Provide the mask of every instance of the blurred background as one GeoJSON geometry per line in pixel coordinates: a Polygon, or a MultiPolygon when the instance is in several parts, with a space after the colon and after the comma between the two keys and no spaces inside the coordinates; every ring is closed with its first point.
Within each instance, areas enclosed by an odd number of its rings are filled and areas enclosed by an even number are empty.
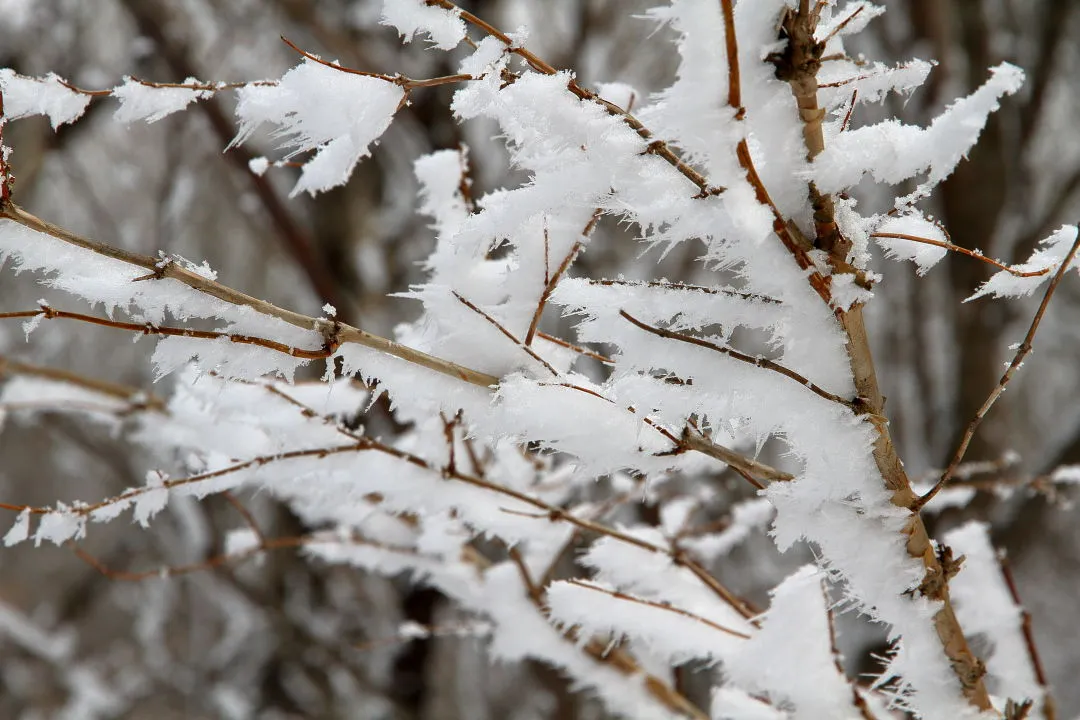
{"type": "MultiPolygon", "coordinates": [[[[164,581],[126,582],[106,577],[67,548],[0,548],[0,718],[262,718],[602,718],[604,711],[545,666],[488,666],[480,640],[452,632],[466,622],[434,591],[340,567],[316,567],[286,550],[240,568],[222,567],[164,581]],[[403,621],[450,632],[412,639],[399,637],[403,621]]],[[[54,132],[43,117],[8,124],[18,203],[42,217],[85,235],[148,254],[163,250],[210,263],[227,285],[311,315],[329,301],[346,321],[384,336],[419,312],[409,300],[386,297],[424,278],[421,262],[434,244],[427,219],[417,215],[412,162],[426,151],[468,145],[476,194],[524,180],[509,171],[493,126],[455,124],[448,108],[452,88],[419,91],[348,185],[315,198],[287,198],[296,171],[278,167],[259,177],[247,169],[253,154],[277,157],[269,140],[222,152],[233,136],[232,96],[225,92],[151,125],[117,123],[113,100],[94,100],[83,120],[54,132]]],[[[849,45],[849,53],[897,63],[914,56],[938,62],[925,88],[855,112],[854,125],[888,114],[919,125],[985,80],[992,65],[1013,61],[1029,74],[1023,93],[1006,99],[969,158],[926,205],[957,243],[1009,262],[1023,261],[1051,230],[1080,220],[1080,43],[1080,5],[1066,0],[913,0],[884,3],[889,11],[849,45]]],[[[402,45],[395,31],[379,25],[381,2],[370,0],[0,0],[0,65],[28,75],[58,74],[84,89],[110,88],[127,75],[154,81],[240,81],[278,77],[299,59],[278,37],[350,67],[423,78],[453,73],[459,56],[402,45]]],[[[1073,627],[1080,587],[1080,534],[1069,491],[1035,481],[1060,465],[1080,462],[1080,282],[1062,284],[1025,367],[986,419],[967,456],[989,464],[965,479],[980,491],[969,507],[932,516],[938,534],[973,516],[993,523],[995,540],[1007,553],[1063,716],[1080,714],[1080,647],[1073,627]]],[[[962,302],[990,273],[984,264],[954,254],[922,279],[907,265],[878,265],[887,275],[867,313],[896,442],[913,479],[944,465],[1025,332],[1037,302],[962,302]]],[[[479,0],[461,5],[504,29],[530,28],[529,47],[555,67],[574,68],[586,85],[619,80],[646,96],[670,82],[676,64],[671,34],[639,16],[656,0],[479,0]]],[[[124,417],[105,428],[64,412],[10,413],[0,435],[0,502],[38,504],[104,497],[142,482],[151,454],[128,443],[124,417]]],[[[168,382],[154,384],[147,339],[131,344],[114,330],[47,323],[26,340],[18,321],[0,321],[0,384],[17,375],[13,361],[66,370],[167,396],[168,382]]],[[[199,504],[175,501],[148,531],[120,522],[94,527],[84,546],[110,568],[135,571],[190,563],[221,552],[224,533],[240,523],[235,506],[214,496],[199,504]]],[[[605,222],[575,269],[577,274],[703,280],[692,246],[678,247],[662,264],[615,237],[632,231],[605,222]]],[[[718,571],[728,584],[763,605],[769,588],[806,557],[780,557],[764,534],[724,561],[718,571]]],[[[0,274],[0,312],[33,309],[45,291],[30,277],[0,274]]],[[[264,495],[241,498],[263,527],[279,535],[301,533],[297,519],[264,495]]],[[[869,671],[881,640],[858,632],[844,642],[850,673],[869,671]]],[[[870,187],[859,197],[865,208],[888,210],[892,193],[870,187]]],[[[402,429],[377,406],[370,421],[386,434],[402,429]]],[[[695,667],[679,680],[693,693],[695,667]]],[[[626,511],[647,517],[657,509],[644,505],[626,511]]]]}

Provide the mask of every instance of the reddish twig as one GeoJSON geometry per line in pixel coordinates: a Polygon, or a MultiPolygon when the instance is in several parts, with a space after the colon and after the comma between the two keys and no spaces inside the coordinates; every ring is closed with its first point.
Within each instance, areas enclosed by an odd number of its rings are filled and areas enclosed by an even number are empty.
{"type": "Polygon", "coordinates": [[[728,635],[743,639],[750,639],[750,635],[727,627],[696,614],[666,603],[648,600],[621,592],[604,588],[594,584],[575,579],[569,579],[564,581],[571,585],[598,592],[620,600],[626,601],[682,616],[728,635]]]}
{"type": "Polygon", "coordinates": [[[1037,277],[1049,274],[1050,268],[1046,268],[1036,271],[1019,271],[1001,262],[988,257],[978,252],[947,242],[924,237],[901,233],[881,232],[870,233],[870,237],[900,239],[934,246],[965,255],[984,262],[1007,272],[1016,277],[1037,277]]]}
{"type": "Polygon", "coordinates": [[[928,492],[915,500],[912,510],[918,510],[931,500],[948,483],[963,460],[971,440],[986,414],[1003,392],[1032,349],[1032,344],[1053,295],[1080,248],[1080,234],[1075,241],[1052,279],[1034,316],[1027,333],[1008,367],[995,387],[966,428],[958,448],[942,476],[928,492]]]}
{"type": "Polygon", "coordinates": [[[413,89],[457,83],[477,79],[473,76],[468,74],[459,74],[419,80],[410,78],[400,75],[389,75],[350,68],[331,61],[327,61],[314,54],[300,48],[283,35],[279,38],[288,46],[306,59],[329,68],[350,74],[378,79],[399,86],[407,93],[413,89]]]}
{"type": "Polygon", "coordinates": [[[495,327],[505,336],[525,351],[528,355],[541,364],[554,375],[558,376],[559,372],[531,348],[520,340],[512,333],[494,318],[470,301],[465,298],[456,291],[452,291],[453,296],[471,310],[478,314],[495,327]]]}
{"type": "Polygon", "coordinates": [[[297,358],[308,359],[324,359],[330,356],[336,351],[336,347],[328,346],[315,350],[292,347],[275,341],[259,337],[215,331],[207,331],[178,327],[123,322],[72,312],[58,310],[42,304],[40,310],[33,312],[29,311],[14,313],[8,313],[0,317],[32,317],[39,316],[45,319],[69,319],[96,325],[131,331],[142,335],[176,336],[203,339],[225,339],[233,343],[255,345],[297,358]]]}
{"type": "Polygon", "coordinates": [[[783,375],[803,386],[824,399],[841,404],[853,409],[854,403],[822,388],[798,373],[780,364],[766,358],[751,355],[682,333],[656,327],[639,320],[622,309],[619,315],[639,328],[660,337],[677,340],[715,351],[736,360],[783,375]]]}
{"type": "MultiPolygon", "coordinates": [[[[627,110],[605,99],[596,93],[581,86],[576,79],[570,78],[567,86],[569,91],[582,100],[594,102],[600,105],[610,114],[620,118],[644,140],[648,143],[646,151],[663,159],[696,186],[700,191],[697,197],[704,198],[722,193],[724,188],[711,185],[706,177],[680,159],[666,142],[656,138],[652,132],[627,110]]],[[[465,22],[502,42],[509,52],[523,59],[533,70],[548,75],[556,75],[558,70],[525,48],[514,44],[510,37],[492,25],[448,0],[425,0],[427,4],[455,12],[465,22]]]]}
{"type": "MultiPolygon", "coordinates": [[[[0,379],[7,375],[20,375],[36,377],[51,381],[69,384],[129,403],[133,407],[149,409],[156,412],[166,412],[165,401],[146,391],[139,389],[84,376],[65,370],[35,365],[14,360],[0,354],[0,379]]],[[[20,317],[32,317],[36,314],[7,313],[0,315],[0,319],[10,316],[20,317]]]]}
{"type": "Polygon", "coordinates": [[[1050,691],[1050,687],[1035,640],[1032,625],[1032,616],[1022,603],[1008,558],[1004,552],[998,552],[997,556],[1003,577],[1013,602],[1015,606],[1021,610],[1021,629],[1025,644],[1036,680],[1043,692],[1042,707],[1045,720],[1056,720],[1056,706],[1050,691]]]}

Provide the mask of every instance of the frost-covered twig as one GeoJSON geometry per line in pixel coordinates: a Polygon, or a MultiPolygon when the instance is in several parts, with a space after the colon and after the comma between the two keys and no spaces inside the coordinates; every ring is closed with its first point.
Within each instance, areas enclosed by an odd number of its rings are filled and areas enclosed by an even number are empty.
{"type": "Polygon", "coordinates": [[[639,598],[632,595],[600,586],[594,583],[573,579],[563,581],[574,586],[601,593],[616,599],[639,604],[666,612],[670,612],[691,619],[708,627],[723,633],[744,639],[749,639],[749,635],[714,622],[701,616],[671,605],[639,598]]]}
{"type": "Polygon", "coordinates": [[[0,210],[0,216],[62,241],[112,259],[149,270],[148,280],[168,278],[177,280],[194,289],[234,305],[249,307],[259,313],[277,318],[297,327],[313,330],[339,343],[355,343],[384,352],[407,361],[482,387],[489,387],[498,383],[497,378],[427,354],[345,324],[312,317],[286,310],[223,285],[176,262],[164,261],[117,248],[85,238],[34,216],[9,201],[0,210]]]}
{"type": "Polygon", "coordinates": [[[935,485],[917,500],[915,507],[921,507],[933,499],[949,481],[963,460],[970,442],[986,414],[1003,392],[1032,349],[1032,344],[1053,295],[1080,248],[1080,233],[1076,239],[1051,280],[1026,334],[1024,340],[1020,343],[1012,360],[997,384],[967,426],[951,461],[935,485]]]}
{"type": "MultiPolygon", "coordinates": [[[[610,665],[626,675],[642,675],[647,691],[668,708],[682,715],[699,720],[708,720],[708,715],[671,685],[655,675],[646,671],[629,653],[610,642],[604,642],[597,638],[592,638],[582,641],[575,627],[568,627],[563,632],[563,636],[566,640],[577,644],[596,661],[610,665]]],[[[510,554],[532,603],[538,612],[546,615],[545,599],[542,586],[533,579],[531,573],[518,552],[512,548],[510,554]]]]}
{"type": "MultiPolygon", "coordinates": [[[[38,378],[68,384],[110,397],[125,401],[133,408],[145,408],[155,412],[163,412],[166,403],[160,398],[142,389],[130,387],[90,377],[62,369],[22,362],[0,354],[0,379],[10,375],[19,375],[38,378]]],[[[37,313],[23,314],[23,317],[33,317],[37,313]]],[[[0,314],[1,320],[10,314],[0,314]]]]}
{"type": "Polygon", "coordinates": [[[41,305],[38,311],[17,311],[0,315],[0,319],[11,318],[39,318],[48,320],[65,319],[134,332],[139,334],[166,337],[186,337],[207,340],[224,340],[243,345],[257,345],[292,357],[306,359],[324,359],[330,357],[337,348],[331,345],[318,349],[297,348],[266,338],[214,331],[207,331],[181,327],[158,325],[151,323],[134,323],[119,321],[73,312],[60,310],[46,305],[41,305]]]}
{"type": "MultiPolygon", "coordinates": [[[[697,187],[702,198],[721,194],[725,188],[712,185],[707,178],[681,159],[665,141],[656,138],[647,127],[627,110],[580,85],[576,79],[570,78],[567,87],[578,98],[599,104],[609,113],[620,118],[643,139],[649,143],[647,152],[662,158],[697,187]]],[[[556,75],[558,70],[527,49],[515,43],[510,36],[477,16],[461,8],[449,0],[423,0],[426,4],[454,11],[466,22],[502,42],[510,53],[518,55],[533,69],[546,75],[556,75]]]]}
{"type": "MultiPolygon", "coordinates": [[[[545,306],[559,282],[584,247],[581,241],[575,242],[554,273],[549,276],[549,270],[547,252],[547,232],[545,228],[545,283],[543,291],[539,299],[525,338],[525,345],[531,345],[537,331],[545,306]]],[[[581,234],[584,238],[590,236],[598,223],[603,212],[598,208],[581,234]]]]}
{"type": "Polygon", "coordinates": [[[558,376],[559,374],[551,364],[543,358],[525,342],[519,339],[503,325],[489,314],[484,311],[471,301],[467,299],[455,290],[451,292],[457,300],[491,324],[503,335],[520,348],[534,360],[538,362],[553,375],[558,376]]]}
{"type": "Polygon", "coordinates": [[[111,568],[96,557],[74,543],[69,543],[75,555],[86,564],[108,579],[123,582],[140,582],[156,579],[163,579],[200,572],[253,559],[271,551],[286,549],[296,549],[317,545],[351,545],[372,547],[387,552],[412,556],[421,555],[415,548],[403,546],[393,546],[356,535],[348,537],[338,537],[331,533],[320,533],[311,535],[270,538],[257,538],[258,542],[247,549],[214,555],[201,561],[181,565],[165,566],[143,571],[128,571],[111,568]]]}
{"type": "Polygon", "coordinates": [[[711,342],[682,333],[652,326],[621,310],[620,315],[640,329],[658,336],[676,340],[712,350],[731,358],[787,377],[824,399],[841,404],[850,409],[854,407],[854,403],[826,390],[792,370],[776,362],[760,356],[751,356],[731,348],[721,346],[711,342]]]}
{"type": "Polygon", "coordinates": [[[870,233],[870,237],[900,239],[930,245],[966,255],[1003,270],[1016,277],[1036,277],[1049,274],[1050,268],[1033,271],[1021,271],[1007,265],[975,251],[947,242],[903,233],[883,232],[870,233]]]}

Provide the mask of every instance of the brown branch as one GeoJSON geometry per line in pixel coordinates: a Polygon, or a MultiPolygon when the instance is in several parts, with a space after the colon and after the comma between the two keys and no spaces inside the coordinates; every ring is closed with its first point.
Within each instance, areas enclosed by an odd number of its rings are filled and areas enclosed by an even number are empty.
{"type": "MultiPolygon", "coordinates": [[[[861,306],[858,302],[846,311],[833,310],[846,335],[850,369],[858,396],[857,415],[873,424],[876,432],[872,455],[894,505],[914,510],[905,529],[907,554],[923,563],[925,575],[918,592],[938,607],[933,617],[933,624],[942,647],[964,696],[978,710],[990,710],[992,706],[983,678],[985,668],[971,650],[951,604],[948,588],[948,577],[924,523],[916,508],[917,499],[892,440],[861,306]]],[[[771,56],[778,78],[789,83],[802,120],[807,159],[812,160],[824,150],[822,123],[825,111],[817,105],[817,75],[825,45],[814,38],[819,15],[806,0],[800,0],[797,10],[787,9],[781,18],[780,38],[786,41],[784,50],[771,56]]],[[[820,193],[812,181],[807,187],[814,218],[816,245],[827,252],[830,264],[836,273],[859,273],[845,260],[852,244],[839,231],[835,218],[835,208],[831,195],[820,193]]]]}
{"type": "Polygon", "coordinates": [[[174,279],[196,290],[231,304],[248,307],[262,314],[271,316],[294,326],[314,331],[339,343],[354,343],[389,354],[416,365],[483,387],[490,387],[498,383],[497,377],[470,369],[407,347],[343,323],[312,317],[286,310],[223,285],[190,270],[175,262],[164,262],[152,257],[130,252],[85,238],[36,217],[13,203],[7,203],[0,211],[0,216],[67,243],[90,251],[149,271],[148,279],[174,279]]]}
{"type": "Polygon", "coordinates": [[[865,10],[866,6],[859,6],[858,8],[842,21],[824,38],[820,41],[823,45],[839,33],[852,21],[861,13],[865,10]]]}
{"type": "MultiPolygon", "coordinates": [[[[82,375],[64,370],[25,363],[0,355],[0,379],[7,375],[20,375],[36,377],[77,386],[103,395],[131,403],[133,407],[145,408],[157,412],[164,412],[166,405],[165,401],[146,391],[82,375]]],[[[0,319],[11,316],[31,317],[40,314],[41,310],[30,313],[8,313],[0,314],[0,319]]]]}
{"type": "Polygon", "coordinates": [[[609,357],[591,350],[575,345],[555,336],[545,333],[542,331],[538,331],[537,336],[547,341],[565,348],[584,356],[589,357],[602,363],[608,365],[614,365],[615,361],[609,357]]]}
{"type": "Polygon", "coordinates": [[[1024,606],[1019,595],[1018,588],[1007,557],[1004,552],[998,552],[997,556],[1002,575],[1014,605],[1021,610],[1021,629],[1029,659],[1037,682],[1043,692],[1042,707],[1045,720],[1056,720],[1056,705],[1050,691],[1050,687],[1035,640],[1032,625],[1032,617],[1030,613],[1024,606]]]}
{"type": "MultiPolygon", "coordinates": [[[[584,246],[579,240],[571,248],[554,274],[547,280],[530,323],[525,340],[525,345],[531,345],[535,336],[546,304],[558,283],[584,246]]],[[[547,245],[545,239],[545,276],[547,272],[546,265],[547,257],[547,245]]]]}
{"type": "Polygon", "coordinates": [[[653,326],[637,319],[622,309],[620,315],[639,328],[660,337],[677,340],[715,351],[731,358],[758,368],[769,370],[789,378],[821,397],[832,402],[838,403],[850,409],[854,407],[854,403],[822,388],[796,372],[778,363],[763,357],[748,355],[733,349],[685,334],[653,326]]]}
{"type": "Polygon", "coordinates": [[[230,554],[217,554],[202,561],[176,566],[167,566],[145,571],[123,571],[110,568],[97,558],[73,543],[68,543],[75,555],[81,560],[105,577],[113,581],[138,582],[154,579],[162,579],[209,570],[221,566],[250,559],[271,550],[296,548],[320,544],[353,544],[376,547],[383,550],[417,556],[421,555],[413,548],[388,545],[357,536],[346,538],[330,537],[319,535],[291,536],[267,539],[259,545],[243,551],[230,554]]]}
{"type": "Polygon", "coordinates": [[[541,364],[554,375],[559,375],[558,371],[545,360],[534,350],[520,340],[512,333],[494,318],[476,305],[462,296],[456,291],[452,291],[453,296],[471,310],[478,314],[495,327],[506,337],[511,340],[514,344],[523,349],[528,355],[541,364]]]}
{"type": "MultiPolygon", "coordinates": [[[[280,242],[286,251],[302,270],[312,290],[322,301],[337,308],[339,320],[346,323],[351,321],[349,306],[340,286],[309,232],[297,220],[268,177],[250,173],[249,164],[255,155],[243,146],[233,146],[224,156],[242,175],[252,188],[280,242]]],[[[140,34],[153,40],[156,55],[163,59],[176,76],[185,78],[199,76],[185,49],[177,44],[174,38],[164,30],[170,25],[165,19],[164,4],[150,0],[123,0],[122,4],[136,24],[140,34]]],[[[204,115],[223,147],[230,145],[236,133],[231,113],[227,112],[217,97],[198,103],[198,109],[204,115]]]]}
{"type": "Polygon", "coordinates": [[[574,579],[563,581],[572,585],[604,594],[617,599],[626,601],[679,615],[697,622],[728,635],[743,639],[750,639],[750,635],[737,631],[714,622],[696,614],[666,603],[648,600],[624,593],[619,591],[611,590],[586,582],[574,579]]]}
{"type": "Polygon", "coordinates": [[[834,613],[832,607],[832,601],[823,582],[820,587],[823,596],[827,621],[830,644],[830,651],[832,655],[835,669],[839,677],[844,678],[849,684],[851,688],[853,706],[857,709],[864,720],[877,720],[855,682],[848,678],[843,667],[841,654],[837,642],[834,613]]]}
{"type": "MultiPolygon", "coordinates": [[[[577,517],[568,510],[551,504],[524,492],[455,470],[437,467],[424,458],[369,438],[364,438],[362,442],[341,446],[294,450],[271,456],[261,456],[214,471],[183,478],[165,480],[160,486],[133,488],[117,496],[95,503],[70,508],[66,511],[74,516],[87,517],[96,510],[120,502],[127,502],[145,493],[163,487],[167,489],[203,482],[254,467],[295,459],[310,457],[320,458],[336,454],[372,451],[380,452],[444,477],[511,498],[541,511],[538,517],[570,524],[581,530],[612,538],[617,541],[646,551],[668,556],[675,565],[685,568],[724,601],[748,619],[754,615],[740,600],[699,564],[680,550],[660,546],[595,521],[577,517]]],[[[46,507],[0,503],[0,508],[18,512],[27,511],[34,516],[56,511],[46,507]]]]}
{"type": "MultiPolygon", "coordinates": [[[[59,310],[43,304],[40,310],[33,314],[47,319],[69,319],[96,325],[126,330],[145,335],[190,337],[200,339],[225,339],[233,343],[255,345],[294,357],[305,359],[323,359],[332,355],[336,348],[326,347],[316,350],[296,348],[271,340],[259,337],[213,331],[206,331],[187,328],[155,325],[150,323],[133,323],[111,320],[83,314],[59,310]]],[[[11,313],[17,317],[25,313],[11,313]]]]}
{"type": "Polygon", "coordinates": [[[1073,244],[1051,281],[1035,314],[1024,339],[1018,348],[1011,362],[997,384],[966,428],[959,445],[951,461],[937,483],[913,505],[914,510],[920,508],[932,499],[949,481],[963,460],[969,445],[984,417],[1003,392],[1031,350],[1034,339],[1054,293],[1080,248],[1080,234],[1073,244]]]}
{"type": "Polygon", "coordinates": [[[719,288],[666,281],[643,281],[600,279],[585,279],[591,285],[612,286],[644,287],[705,293],[706,294],[719,294],[739,298],[750,301],[774,304],[781,304],[780,300],[759,294],[747,293],[727,288],[719,288]]]}
{"type": "MultiPolygon", "coordinates": [[[[628,111],[580,85],[575,78],[568,81],[568,90],[580,99],[597,103],[610,114],[620,118],[644,140],[648,143],[647,152],[662,158],[699,189],[698,197],[704,198],[722,193],[724,188],[711,185],[706,177],[683,161],[664,141],[655,138],[652,132],[628,111]]],[[[463,21],[502,42],[509,52],[520,57],[535,71],[548,75],[556,75],[558,70],[525,48],[515,45],[510,37],[492,25],[448,0],[425,0],[426,4],[455,12],[463,21]]]]}
{"type": "MultiPolygon", "coordinates": [[[[610,643],[603,643],[594,637],[582,643],[575,628],[571,627],[562,631],[563,638],[577,645],[596,662],[611,666],[626,675],[642,675],[646,689],[654,698],[670,709],[698,720],[708,720],[708,716],[677,690],[659,678],[645,671],[633,657],[623,649],[612,647],[610,643]]],[[[545,605],[542,587],[536,583],[517,548],[510,548],[509,555],[517,569],[530,600],[540,614],[550,621],[545,605]]]]}
{"type": "Polygon", "coordinates": [[[390,75],[360,70],[343,66],[335,62],[326,61],[318,56],[300,48],[282,34],[279,38],[290,48],[305,58],[323,66],[349,74],[378,79],[401,87],[407,93],[414,88],[432,87],[477,79],[473,76],[468,74],[458,74],[427,79],[418,80],[399,75],[390,75]]]}
{"type": "Polygon", "coordinates": [[[258,547],[262,548],[266,548],[267,538],[251,512],[231,491],[225,490],[221,494],[227,502],[239,513],[246,524],[256,537],[259,543],[258,547]]]}
{"type": "MultiPolygon", "coordinates": [[[[576,258],[585,245],[579,240],[573,245],[554,274],[549,277],[548,252],[548,230],[545,225],[544,232],[544,257],[545,287],[540,297],[526,336],[525,345],[531,345],[534,338],[546,304],[562,277],[576,258]]],[[[593,214],[590,220],[581,233],[582,237],[589,237],[598,223],[603,211],[598,208],[593,214]]]]}
{"type": "Polygon", "coordinates": [[[687,426],[679,443],[687,449],[696,451],[722,461],[745,477],[759,478],[776,482],[781,482],[793,480],[795,476],[750,458],[746,457],[712,441],[703,435],[692,431],[687,426]]]}
{"type": "Polygon", "coordinates": [[[881,232],[870,233],[870,237],[901,239],[934,246],[965,255],[991,265],[1007,272],[1016,277],[1037,277],[1049,274],[1050,268],[1029,272],[1019,271],[1007,265],[975,251],[947,242],[924,237],[901,233],[881,232]]]}
{"type": "Polygon", "coordinates": [[[736,111],[735,120],[742,120],[745,115],[745,109],[742,105],[741,98],[741,79],[738,56],[737,36],[735,30],[733,0],[720,0],[721,10],[725,27],[725,48],[728,67],[728,105],[736,111]]]}

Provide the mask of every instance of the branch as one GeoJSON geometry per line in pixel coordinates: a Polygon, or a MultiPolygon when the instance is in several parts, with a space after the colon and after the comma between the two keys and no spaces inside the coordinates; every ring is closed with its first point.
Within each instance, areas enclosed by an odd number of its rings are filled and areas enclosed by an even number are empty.
{"type": "Polygon", "coordinates": [[[921,508],[932,499],[950,480],[963,460],[971,440],[986,414],[1003,392],[1031,350],[1034,339],[1054,293],[1080,248],[1080,236],[1078,236],[1051,281],[1035,314],[1025,337],[1019,346],[1012,360],[996,386],[991,392],[965,430],[960,443],[950,463],[934,487],[916,501],[914,509],[921,508]]]}
{"type": "MultiPolygon", "coordinates": [[[[209,570],[221,566],[250,559],[268,551],[281,549],[296,548],[319,544],[352,544],[376,547],[382,550],[417,556],[421,555],[414,548],[387,545],[355,535],[348,538],[334,537],[324,534],[303,536],[291,536],[262,540],[260,544],[246,550],[229,554],[217,554],[202,561],[176,566],[166,566],[144,571],[123,571],[110,568],[94,556],[73,543],[68,543],[77,557],[109,580],[128,582],[139,582],[152,579],[162,579],[209,570]]],[[[432,560],[440,559],[430,556],[432,560]]]]}
{"type": "MultiPolygon", "coordinates": [[[[137,407],[143,407],[156,412],[165,412],[166,402],[147,391],[77,374],[69,371],[25,363],[0,355],[0,380],[6,375],[17,375],[30,376],[73,385],[110,397],[126,401],[137,407]]],[[[1,313],[0,319],[13,316],[32,317],[42,311],[35,311],[31,313],[1,313]]]]}
{"type": "Polygon", "coordinates": [[[570,579],[563,581],[571,585],[598,592],[620,600],[631,602],[678,615],[695,621],[725,634],[748,640],[751,636],[716,623],[701,616],[669,604],[640,598],[621,592],[607,589],[597,585],[575,579],[570,579]]]}
{"type": "MultiPolygon", "coordinates": [[[[906,553],[923,564],[926,573],[918,589],[922,596],[937,605],[932,622],[944,654],[948,659],[955,678],[968,702],[979,711],[991,710],[992,704],[983,679],[985,668],[971,650],[951,604],[948,587],[948,577],[924,523],[916,508],[917,499],[891,437],[861,305],[857,303],[845,311],[833,310],[846,335],[850,369],[859,399],[856,412],[859,417],[872,423],[876,431],[873,452],[875,463],[895,506],[913,509],[913,513],[904,531],[906,553]]],[[[785,8],[780,22],[781,38],[786,40],[784,50],[771,56],[779,78],[788,82],[799,109],[808,160],[812,160],[824,150],[822,124],[825,112],[818,104],[818,73],[825,44],[815,39],[819,13],[825,4],[818,2],[812,10],[810,0],[800,0],[797,9],[785,8]]],[[[858,273],[846,260],[852,245],[840,232],[836,223],[834,198],[820,192],[814,183],[809,182],[808,194],[813,212],[816,245],[828,253],[829,262],[836,273],[858,273]]]]}
{"type": "Polygon", "coordinates": [[[685,448],[697,451],[719,460],[741,473],[757,478],[781,482],[793,480],[795,475],[777,469],[753,459],[746,457],[712,441],[703,435],[692,432],[689,427],[685,429],[680,442],[685,448]]]}
{"type": "Polygon", "coordinates": [[[498,329],[503,335],[509,339],[516,345],[524,350],[528,355],[541,364],[554,375],[559,376],[558,371],[530,347],[525,343],[520,340],[498,321],[473,303],[462,296],[456,290],[452,292],[453,296],[471,310],[478,314],[488,322],[498,329]]]}
{"type": "Polygon", "coordinates": [[[620,315],[639,328],[657,336],[677,340],[715,351],[731,358],[751,365],[755,367],[778,373],[795,381],[821,397],[827,400],[841,404],[850,409],[854,409],[854,403],[824,389],[792,370],[766,358],[747,355],[731,348],[724,347],[690,335],[648,325],[632,316],[624,310],[620,310],[620,315]]]}
{"type": "Polygon", "coordinates": [[[978,252],[947,242],[902,233],[880,232],[870,233],[870,237],[901,239],[934,246],[965,255],[984,262],[1007,272],[1017,277],[1037,277],[1049,274],[1050,268],[1029,272],[1019,271],[1001,262],[988,257],[978,252]]]}
{"type": "MultiPolygon", "coordinates": [[[[299,223],[267,177],[251,173],[248,162],[255,156],[244,147],[233,147],[225,155],[250,183],[281,243],[303,271],[312,289],[321,300],[335,307],[342,322],[349,322],[349,308],[339,286],[325,260],[317,251],[316,244],[307,231],[299,223]]],[[[184,50],[176,45],[164,29],[170,25],[163,16],[161,4],[150,0],[123,0],[122,4],[134,20],[140,34],[153,40],[156,54],[163,58],[176,76],[186,78],[199,76],[184,50]]],[[[235,125],[216,97],[197,104],[223,146],[229,146],[235,135],[235,125]]]]}
{"type": "Polygon", "coordinates": [[[781,304],[780,300],[763,295],[743,292],[728,288],[717,288],[662,280],[658,281],[642,281],[599,279],[585,279],[589,284],[604,286],[648,287],[669,290],[677,290],[710,294],[718,294],[740,298],[744,300],[773,304],[781,304]]]}
{"type": "Polygon", "coordinates": [[[1056,705],[1051,694],[1049,685],[1034,636],[1032,628],[1032,616],[1023,605],[1018,590],[1007,556],[1004,552],[998,552],[998,559],[1003,577],[1013,602],[1016,607],[1021,609],[1021,629],[1025,644],[1036,680],[1043,692],[1042,707],[1045,720],[1056,720],[1056,705]]]}
{"type": "MultiPolygon", "coordinates": [[[[702,198],[722,194],[724,188],[711,185],[706,177],[680,159],[664,141],[655,138],[652,132],[628,111],[580,85],[575,78],[568,81],[568,90],[580,99],[597,103],[610,114],[620,118],[644,140],[648,142],[647,152],[662,158],[697,187],[700,191],[697,197],[702,198]]],[[[522,58],[533,70],[548,75],[555,75],[559,71],[525,48],[515,45],[510,37],[492,25],[448,0],[425,0],[427,5],[435,6],[455,12],[462,20],[503,43],[509,52],[522,58]]]]}
{"type": "Polygon", "coordinates": [[[300,48],[282,34],[279,38],[289,47],[305,58],[323,66],[349,74],[379,79],[399,86],[407,93],[416,88],[432,87],[478,79],[470,74],[459,74],[419,80],[400,75],[389,75],[350,68],[337,63],[324,60],[318,56],[300,48]]]}
{"type": "MultiPolygon", "coordinates": [[[[582,249],[584,245],[579,239],[571,248],[554,274],[548,278],[548,241],[547,228],[545,227],[544,233],[545,247],[544,260],[545,286],[531,321],[525,340],[525,345],[531,345],[534,338],[546,304],[561,279],[582,249]]],[[[581,234],[584,237],[588,237],[596,227],[602,214],[602,209],[597,208],[581,234]]]]}
{"type": "Polygon", "coordinates": [[[111,320],[83,314],[59,310],[43,304],[38,311],[24,311],[0,315],[0,319],[7,317],[42,317],[49,320],[56,319],[69,319],[92,324],[130,331],[145,335],[190,337],[200,339],[225,339],[235,343],[256,345],[294,357],[306,359],[323,359],[332,356],[337,347],[329,346],[316,350],[292,347],[272,340],[258,337],[214,331],[204,331],[187,328],[155,325],[150,323],[133,323],[111,320]]]}
{"type": "MultiPolygon", "coordinates": [[[[645,671],[629,653],[620,648],[613,647],[611,643],[604,643],[593,637],[582,643],[575,628],[571,627],[562,632],[563,638],[578,645],[591,657],[596,661],[613,667],[626,675],[643,675],[646,690],[660,702],[670,709],[697,720],[708,720],[708,716],[680,692],[661,679],[645,671]]],[[[516,548],[511,548],[508,553],[518,571],[530,600],[540,614],[550,621],[544,602],[543,588],[536,583],[522,557],[516,548]]]]}
{"type": "Polygon", "coordinates": [[[145,269],[150,273],[146,279],[174,279],[194,289],[234,305],[248,307],[262,314],[274,317],[294,326],[318,332],[328,339],[342,344],[353,343],[374,349],[437,372],[483,387],[490,387],[498,383],[497,377],[461,366],[455,363],[432,356],[340,322],[332,322],[286,310],[218,283],[173,262],[162,262],[156,258],[127,251],[85,238],[34,216],[10,201],[0,211],[0,217],[9,219],[33,230],[47,234],[54,238],[103,256],[145,269]]]}

